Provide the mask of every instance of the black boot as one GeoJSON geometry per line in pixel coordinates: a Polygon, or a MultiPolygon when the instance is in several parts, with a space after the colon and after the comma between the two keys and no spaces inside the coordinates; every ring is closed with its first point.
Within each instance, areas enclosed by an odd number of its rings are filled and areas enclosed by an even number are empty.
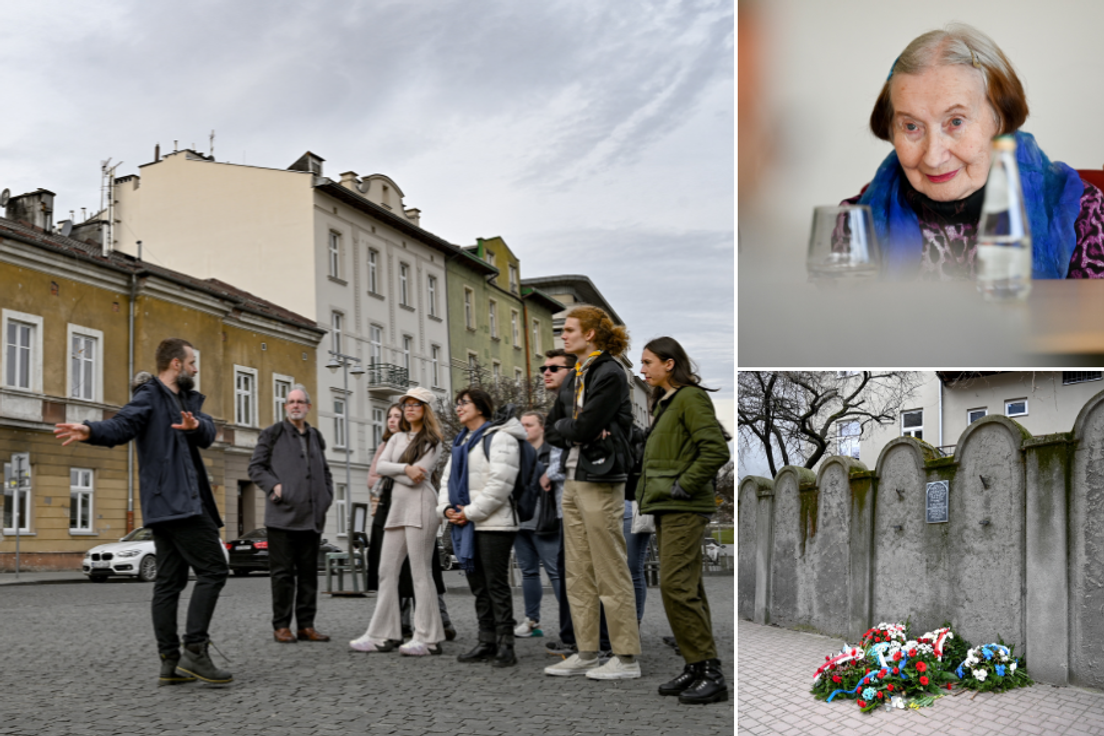
{"type": "Polygon", "coordinates": [[[488,661],[495,657],[496,651],[496,647],[494,642],[486,642],[480,641],[475,648],[468,652],[457,657],[457,661],[462,663],[483,662],[488,661]]]}
{"type": "Polygon", "coordinates": [[[673,679],[660,685],[658,689],[659,694],[665,696],[677,696],[686,690],[698,680],[702,676],[703,662],[686,664],[683,671],[673,679]]]}
{"type": "Polygon", "coordinates": [[[504,637],[499,640],[498,648],[491,665],[498,668],[514,666],[517,664],[517,660],[514,649],[514,642],[512,637],[508,638],[504,637]]]}
{"type": "Polygon", "coordinates": [[[177,651],[172,653],[160,653],[161,667],[159,679],[159,685],[175,685],[195,681],[196,677],[184,673],[177,670],[177,666],[180,660],[180,653],[177,651]]]}
{"type": "Polygon", "coordinates": [[[699,664],[702,668],[701,677],[679,695],[679,702],[685,704],[703,704],[728,701],[728,689],[721,668],[720,659],[711,659],[699,664]]]}
{"type": "Polygon", "coordinates": [[[211,684],[227,684],[233,681],[232,673],[218,669],[212,661],[207,651],[210,642],[205,642],[201,644],[191,644],[185,645],[178,667],[182,671],[211,684]]]}

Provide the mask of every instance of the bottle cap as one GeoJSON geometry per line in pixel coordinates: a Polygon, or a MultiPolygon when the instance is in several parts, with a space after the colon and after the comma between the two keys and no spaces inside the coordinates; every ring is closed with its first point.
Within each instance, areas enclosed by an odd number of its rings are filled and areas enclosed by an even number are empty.
{"type": "Polygon", "coordinates": [[[993,139],[993,149],[999,151],[1014,151],[1016,148],[1016,142],[1013,135],[1002,135],[993,139]]]}

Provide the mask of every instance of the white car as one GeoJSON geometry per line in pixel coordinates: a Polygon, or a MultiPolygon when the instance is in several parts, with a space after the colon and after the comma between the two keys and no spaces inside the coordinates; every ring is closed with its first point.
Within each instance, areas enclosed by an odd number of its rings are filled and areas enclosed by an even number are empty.
{"type": "MultiPolygon", "coordinates": [[[[152,530],[144,527],[132,531],[117,542],[99,545],[86,552],[82,565],[83,572],[92,582],[102,582],[112,576],[130,576],[144,582],[151,582],[155,580],[157,572],[157,563],[152,530]]],[[[224,545],[220,544],[224,555],[229,559],[224,545]]]]}

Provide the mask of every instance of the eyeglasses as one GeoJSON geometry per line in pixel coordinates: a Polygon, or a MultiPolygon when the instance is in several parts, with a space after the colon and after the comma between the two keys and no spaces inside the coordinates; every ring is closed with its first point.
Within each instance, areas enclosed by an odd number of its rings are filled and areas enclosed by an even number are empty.
{"type": "Polygon", "coordinates": [[[404,408],[414,408],[421,407],[423,404],[420,402],[417,401],[413,402],[406,402],[401,405],[404,408]]]}
{"type": "Polygon", "coordinates": [[[455,407],[458,409],[464,406],[473,404],[472,400],[466,399],[461,399],[456,402],[455,407]]]}
{"type": "Polygon", "coordinates": [[[568,370],[568,368],[564,366],[552,365],[539,366],[539,370],[542,374],[549,372],[555,373],[562,370],[568,370]]]}

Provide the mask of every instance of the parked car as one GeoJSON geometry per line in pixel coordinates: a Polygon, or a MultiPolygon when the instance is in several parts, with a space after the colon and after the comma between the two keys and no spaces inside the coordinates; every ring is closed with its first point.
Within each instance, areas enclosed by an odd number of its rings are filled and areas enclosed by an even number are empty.
{"type": "Polygon", "coordinates": [[[134,577],[143,582],[152,582],[157,576],[157,563],[152,530],[143,526],[131,532],[116,542],[96,546],[86,552],[82,564],[82,571],[92,582],[103,582],[112,576],[124,576],[134,577]]]}
{"type": "MultiPolygon", "coordinates": [[[[256,571],[269,572],[267,528],[263,527],[253,530],[233,540],[227,542],[225,546],[229,556],[230,569],[235,575],[244,576],[256,571]]],[[[325,569],[326,554],[333,552],[344,552],[345,550],[323,539],[320,546],[317,566],[320,571],[325,569]]]]}

